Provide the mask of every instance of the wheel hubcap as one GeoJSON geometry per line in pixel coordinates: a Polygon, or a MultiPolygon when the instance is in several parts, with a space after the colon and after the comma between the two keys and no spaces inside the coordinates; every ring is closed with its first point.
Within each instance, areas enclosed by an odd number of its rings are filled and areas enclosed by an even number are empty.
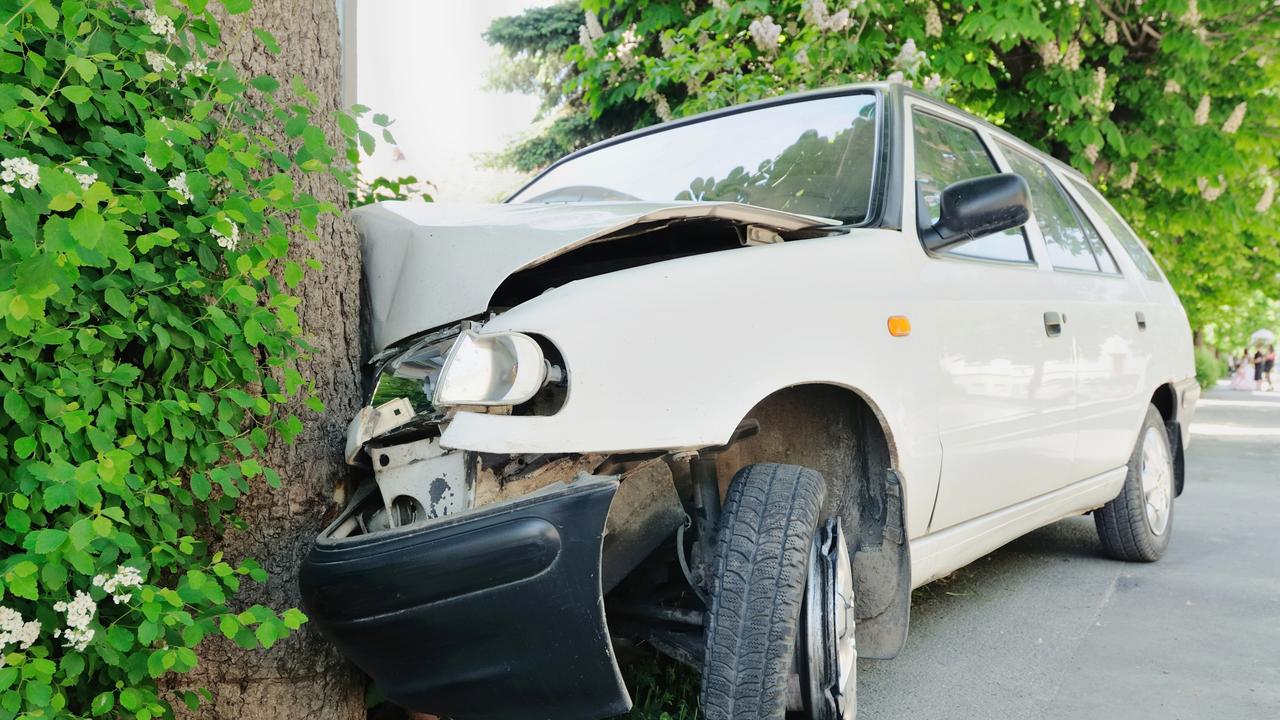
{"type": "Polygon", "coordinates": [[[1172,486],[1173,474],[1167,446],[1159,428],[1147,428],[1143,437],[1140,472],[1141,483],[1148,526],[1154,535],[1158,536],[1164,533],[1168,525],[1172,499],[1172,486]]]}
{"type": "Polygon", "coordinates": [[[798,644],[796,661],[801,694],[799,710],[815,720],[853,720],[856,714],[856,646],[852,566],[839,518],[832,518],[820,529],[811,549],[810,567],[802,616],[802,636],[798,644]]]}

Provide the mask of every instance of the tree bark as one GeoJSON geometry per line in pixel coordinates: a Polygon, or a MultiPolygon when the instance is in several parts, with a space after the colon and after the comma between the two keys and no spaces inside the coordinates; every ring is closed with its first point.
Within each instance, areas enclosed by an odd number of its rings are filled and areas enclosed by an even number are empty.
{"type": "MultiPolygon", "coordinates": [[[[348,470],[342,460],[346,422],[360,406],[360,253],[354,229],[347,219],[321,216],[317,243],[294,237],[292,253],[297,259],[312,257],[323,263],[323,271],[310,271],[292,293],[301,300],[297,310],[313,352],[299,362],[296,368],[312,382],[326,409],[321,415],[308,411],[298,400],[284,410],[302,418],[305,428],[292,445],[277,441],[267,448],[263,464],[278,471],[284,484],[279,490],[264,488],[242,497],[237,508],[248,528],[227,533],[217,544],[230,560],[253,557],[271,574],[264,586],[246,582],[235,602],[238,607],[259,603],[281,610],[300,605],[296,571],[332,507],[348,470]]],[[[192,715],[203,720],[303,720],[363,720],[366,714],[363,699],[364,680],[316,631],[307,627],[268,650],[245,651],[220,637],[208,638],[200,648],[200,667],[180,681],[185,688],[207,688],[214,696],[192,715]]],[[[341,106],[341,52],[334,0],[259,0],[249,13],[221,17],[224,55],[248,78],[267,73],[281,81],[281,93],[288,93],[290,79],[296,74],[319,98],[313,121],[324,126],[334,147],[342,147],[334,116],[341,106]],[[281,48],[273,56],[251,30],[260,27],[273,35],[281,48]]],[[[315,173],[295,176],[300,191],[345,207],[346,192],[329,174],[315,173]]],[[[282,130],[274,139],[285,144],[282,130]]]]}

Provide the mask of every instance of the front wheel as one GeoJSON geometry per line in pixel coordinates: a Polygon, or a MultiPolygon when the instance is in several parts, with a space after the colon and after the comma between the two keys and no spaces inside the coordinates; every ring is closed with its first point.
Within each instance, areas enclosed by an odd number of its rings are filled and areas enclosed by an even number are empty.
{"type": "Polygon", "coordinates": [[[822,475],[810,469],[791,465],[757,464],[742,469],[733,477],[725,503],[715,551],[710,618],[704,663],[702,701],[707,720],[781,720],[786,717],[852,720],[855,710],[853,589],[848,549],[837,517],[822,521],[820,514],[826,489],[822,475]]]}
{"type": "Polygon", "coordinates": [[[1126,480],[1119,495],[1094,514],[1096,527],[1106,552],[1115,559],[1133,562],[1154,562],[1163,555],[1169,544],[1173,521],[1174,471],[1170,442],[1163,418],[1154,406],[1149,406],[1135,447],[1128,464],[1126,480]]]}

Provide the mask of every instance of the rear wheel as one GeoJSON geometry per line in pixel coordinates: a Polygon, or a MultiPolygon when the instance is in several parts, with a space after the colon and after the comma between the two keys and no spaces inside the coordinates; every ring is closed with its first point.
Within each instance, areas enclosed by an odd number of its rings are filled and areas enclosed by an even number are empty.
{"type": "Polygon", "coordinates": [[[1174,487],[1174,469],[1168,434],[1162,416],[1154,406],[1149,406],[1145,420],[1129,462],[1125,483],[1119,495],[1094,514],[1096,526],[1106,553],[1117,559],[1134,562],[1153,562],[1159,559],[1168,547],[1172,530],[1174,487]]]}
{"type": "Polygon", "coordinates": [[[849,554],[838,518],[820,519],[826,489],[823,477],[811,469],[790,465],[758,464],[741,469],[733,478],[725,503],[716,545],[710,616],[704,665],[702,698],[704,713],[709,720],[778,720],[795,717],[829,720],[853,717],[855,700],[853,593],[849,554]]]}

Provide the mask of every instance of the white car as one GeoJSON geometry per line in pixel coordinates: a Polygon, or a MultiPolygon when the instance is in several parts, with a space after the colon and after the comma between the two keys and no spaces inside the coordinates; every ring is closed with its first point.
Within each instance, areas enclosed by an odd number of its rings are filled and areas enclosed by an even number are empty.
{"type": "Polygon", "coordinates": [[[1124,561],[1155,561],[1168,546],[1191,416],[1198,397],[1187,318],[1172,289],[1128,225],[1082,175],[990,124],[898,85],[870,84],[782,97],[646,128],[574,153],[550,167],[503,204],[472,207],[388,202],[355,213],[363,239],[373,358],[369,404],[350,425],[347,456],[369,479],[316,543],[301,572],[305,603],[313,620],[394,702],[452,718],[600,718],[627,711],[631,703],[616,656],[639,645],[654,648],[703,672],[702,709],[710,719],[852,718],[856,711],[855,657],[892,658],[906,639],[911,591],[1042,525],[1092,511],[1106,553],[1124,561]]]}

